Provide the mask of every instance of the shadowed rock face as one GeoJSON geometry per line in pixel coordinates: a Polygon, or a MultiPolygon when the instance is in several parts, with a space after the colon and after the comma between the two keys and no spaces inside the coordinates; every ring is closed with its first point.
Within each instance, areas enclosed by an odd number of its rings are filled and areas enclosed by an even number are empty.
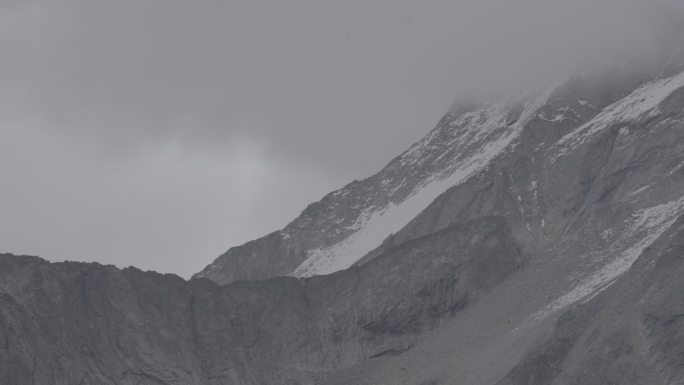
{"type": "Polygon", "coordinates": [[[680,384],[684,378],[684,290],[684,219],[680,219],[636,261],[630,272],[619,278],[616,283],[593,299],[564,313],[558,321],[552,334],[536,346],[499,384],[503,385],[566,384],[578,385],[609,384],[680,384]]]}
{"type": "Polygon", "coordinates": [[[484,218],[467,224],[452,227],[393,249],[365,266],[327,276],[308,279],[280,278],[259,282],[239,282],[226,286],[219,286],[207,280],[184,281],[176,276],[92,264],[72,263],[51,264],[36,257],[0,256],[0,370],[7,384],[292,384],[312,383],[319,373],[359,362],[370,357],[397,354],[409,349],[420,332],[435,327],[443,317],[455,314],[500,281],[520,268],[524,259],[504,220],[500,218],[484,218]]]}

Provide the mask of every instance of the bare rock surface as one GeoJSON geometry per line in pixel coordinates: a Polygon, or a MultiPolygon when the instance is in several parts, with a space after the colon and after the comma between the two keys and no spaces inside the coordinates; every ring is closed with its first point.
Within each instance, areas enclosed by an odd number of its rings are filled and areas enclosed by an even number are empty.
{"type": "Polygon", "coordinates": [[[550,335],[532,349],[499,384],[503,385],[524,384],[680,384],[684,378],[684,349],[683,298],[684,282],[681,278],[684,271],[684,220],[680,218],[674,226],[641,255],[631,270],[603,292],[592,299],[562,314],[550,335]]]}
{"type": "Polygon", "coordinates": [[[7,384],[137,384],[311,384],[321,373],[360,362],[371,357],[391,356],[409,350],[421,332],[435,327],[441,319],[457,313],[522,266],[524,259],[503,218],[491,217],[455,226],[395,248],[366,265],[329,276],[306,279],[280,278],[259,282],[241,281],[224,287],[204,279],[187,282],[175,276],[83,263],[50,263],[35,257],[0,255],[0,340],[4,342],[0,352],[0,371],[7,384]]]}

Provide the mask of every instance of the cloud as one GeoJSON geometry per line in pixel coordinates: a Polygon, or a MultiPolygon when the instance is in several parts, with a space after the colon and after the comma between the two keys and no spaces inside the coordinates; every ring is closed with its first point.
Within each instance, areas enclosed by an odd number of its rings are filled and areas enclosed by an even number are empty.
{"type": "Polygon", "coordinates": [[[257,144],[245,141],[233,143],[220,152],[210,148],[203,151],[189,151],[182,143],[174,142],[129,153],[119,158],[101,154],[86,141],[75,143],[56,135],[12,125],[5,122],[3,139],[0,143],[0,173],[3,182],[0,191],[0,208],[4,219],[0,225],[0,247],[4,252],[27,253],[57,260],[95,261],[124,267],[129,265],[189,276],[233,244],[241,243],[283,226],[314,197],[336,187],[335,181],[313,169],[300,168],[295,165],[274,163],[257,144]],[[290,184],[305,186],[302,190],[283,187],[290,184]]]}

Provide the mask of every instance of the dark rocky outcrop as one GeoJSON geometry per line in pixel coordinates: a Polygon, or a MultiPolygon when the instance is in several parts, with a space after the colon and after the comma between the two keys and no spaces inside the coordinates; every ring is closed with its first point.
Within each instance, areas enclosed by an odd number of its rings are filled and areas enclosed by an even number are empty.
{"type": "Polygon", "coordinates": [[[0,342],[0,372],[7,385],[40,384],[136,384],[311,384],[317,374],[356,363],[369,358],[400,353],[410,349],[419,332],[433,328],[444,318],[452,316],[520,267],[525,261],[504,219],[491,217],[452,227],[393,249],[366,265],[329,276],[306,279],[282,278],[253,282],[241,281],[224,287],[204,279],[185,281],[175,276],[83,263],[48,263],[40,258],[0,255],[0,342]]]}

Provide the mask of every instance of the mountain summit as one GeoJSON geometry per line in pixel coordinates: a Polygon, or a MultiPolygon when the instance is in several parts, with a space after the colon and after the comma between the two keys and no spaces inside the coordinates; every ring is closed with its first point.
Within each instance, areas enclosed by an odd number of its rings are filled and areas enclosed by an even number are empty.
{"type": "MultiPolygon", "coordinates": [[[[570,153],[583,138],[616,125],[636,124],[646,116],[658,115],[658,105],[681,86],[681,79],[676,76],[682,68],[681,37],[671,30],[662,27],[663,57],[632,58],[614,66],[572,77],[547,88],[494,102],[472,102],[455,103],[428,135],[392,161],[378,173],[361,181],[355,181],[312,204],[282,230],[229,250],[196,275],[195,278],[208,278],[222,284],[240,280],[264,279],[276,276],[304,277],[332,273],[369,259],[378,254],[378,250],[398,242],[394,234],[404,232],[438,198],[448,190],[461,186],[466,189],[500,159],[509,158],[524,151],[535,151],[527,155],[540,165],[543,157],[555,158],[570,153]],[[552,155],[548,151],[560,152],[552,155]]],[[[499,215],[501,211],[489,210],[488,214],[499,215]]]]}

